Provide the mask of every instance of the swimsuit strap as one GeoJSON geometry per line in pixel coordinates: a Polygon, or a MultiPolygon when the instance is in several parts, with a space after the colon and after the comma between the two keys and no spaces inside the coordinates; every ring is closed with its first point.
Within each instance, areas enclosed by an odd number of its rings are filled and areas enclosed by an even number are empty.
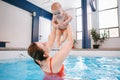
{"type": "Polygon", "coordinates": [[[50,58],[50,67],[51,75],[53,73],[52,70],[52,58],[50,58]]]}

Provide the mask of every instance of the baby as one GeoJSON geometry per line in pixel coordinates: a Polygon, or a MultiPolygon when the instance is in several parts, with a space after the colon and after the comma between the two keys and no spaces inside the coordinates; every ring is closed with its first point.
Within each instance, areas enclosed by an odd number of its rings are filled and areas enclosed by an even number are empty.
{"type": "Polygon", "coordinates": [[[51,10],[53,14],[52,23],[53,27],[57,28],[56,35],[57,43],[59,47],[61,44],[62,43],[67,39],[68,33],[66,28],[67,28],[68,25],[69,27],[69,22],[71,21],[72,17],[65,12],[62,8],[60,3],[56,2],[52,4],[51,9],[51,10]],[[61,41],[61,37],[63,35],[62,39],[61,41]]]}

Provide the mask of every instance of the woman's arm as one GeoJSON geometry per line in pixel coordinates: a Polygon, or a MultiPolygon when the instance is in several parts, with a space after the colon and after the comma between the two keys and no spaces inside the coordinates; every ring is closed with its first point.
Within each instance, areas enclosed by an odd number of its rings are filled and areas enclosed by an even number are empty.
{"type": "Polygon", "coordinates": [[[67,29],[68,35],[68,39],[64,45],[63,43],[63,45],[59,52],[56,53],[53,57],[53,62],[52,60],[53,66],[54,67],[60,67],[61,66],[68,55],[70,51],[72,48],[73,44],[73,40],[72,31],[70,25],[68,25],[67,29]]]}
{"type": "Polygon", "coordinates": [[[49,36],[48,41],[46,47],[50,50],[52,47],[55,41],[56,35],[56,28],[54,27],[52,27],[52,30],[49,36]]]}

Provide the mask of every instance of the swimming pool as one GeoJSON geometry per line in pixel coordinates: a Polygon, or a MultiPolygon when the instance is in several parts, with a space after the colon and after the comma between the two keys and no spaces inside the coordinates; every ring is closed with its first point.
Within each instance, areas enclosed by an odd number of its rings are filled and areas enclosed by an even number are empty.
{"type": "MultiPolygon", "coordinates": [[[[64,62],[65,68],[65,73],[64,80],[120,80],[120,57],[83,57],[74,55],[69,55],[64,62]]],[[[18,59],[4,60],[0,60],[0,80],[43,80],[44,76],[44,74],[40,68],[35,64],[31,58],[26,58],[28,59],[18,59]]]]}

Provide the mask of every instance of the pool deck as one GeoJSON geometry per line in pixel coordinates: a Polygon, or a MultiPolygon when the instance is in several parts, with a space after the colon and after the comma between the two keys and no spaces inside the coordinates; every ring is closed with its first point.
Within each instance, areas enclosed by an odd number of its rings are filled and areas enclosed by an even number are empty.
{"type": "Polygon", "coordinates": [[[14,48],[4,47],[0,47],[0,51],[26,51],[28,49],[24,48],[14,48]]]}
{"type": "MultiPolygon", "coordinates": [[[[94,48],[88,49],[84,49],[80,48],[82,49],[78,48],[74,48],[76,49],[72,49],[72,51],[120,51],[120,48],[105,48],[93,49],[94,48]]],[[[0,46],[0,51],[27,51],[27,48],[13,48],[5,47],[7,48],[1,47],[0,46]]],[[[57,48],[53,49],[51,50],[53,51],[59,51],[59,49],[57,48]]]]}
{"type": "Polygon", "coordinates": [[[81,49],[75,48],[77,49],[73,49],[71,50],[82,51],[120,51],[120,48],[105,48],[93,49],[94,48],[88,49],[81,49]]]}
{"type": "MultiPolygon", "coordinates": [[[[106,48],[108,49],[103,48],[105,49],[72,49],[69,54],[70,55],[80,56],[83,57],[81,56],[86,57],[120,57],[120,49],[114,48],[116,49],[111,48],[113,49],[108,48],[110,49],[106,48]]],[[[0,48],[0,56],[1,54],[0,59],[1,60],[15,59],[18,58],[16,59],[21,59],[21,58],[25,59],[32,58],[28,55],[27,50],[26,48],[0,48]]],[[[58,49],[52,49],[52,51],[50,51],[50,55],[52,56],[58,51],[60,50],[58,49]]]]}

